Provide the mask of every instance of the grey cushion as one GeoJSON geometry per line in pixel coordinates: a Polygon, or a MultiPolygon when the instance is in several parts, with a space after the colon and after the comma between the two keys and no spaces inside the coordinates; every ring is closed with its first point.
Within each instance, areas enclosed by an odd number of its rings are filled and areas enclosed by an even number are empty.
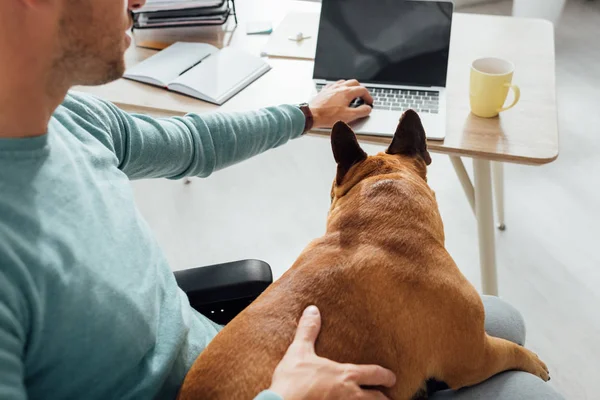
{"type": "Polygon", "coordinates": [[[449,390],[438,392],[431,396],[429,400],[442,400],[446,399],[459,400],[557,400],[564,400],[564,397],[554,390],[550,384],[543,381],[536,376],[525,372],[517,371],[508,371],[497,375],[478,385],[456,391],[449,390]]]}
{"type": "MultiPolygon", "coordinates": [[[[564,397],[554,390],[550,384],[531,374],[519,371],[507,371],[493,377],[478,385],[457,391],[447,390],[438,392],[431,396],[429,400],[442,400],[446,399],[459,400],[535,400],[539,399],[548,400],[564,400],[564,397]]],[[[524,319],[517,309],[499,298],[494,296],[482,296],[483,303],[485,308],[485,328],[488,334],[509,340],[520,345],[525,343],[526,332],[524,319]]]]}
{"type": "Polygon", "coordinates": [[[526,336],[525,322],[519,311],[511,305],[497,297],[484,295],[482,298],[485,310],[485,329],[488,334],[492,336],[502,338],[511,341],[520,345],[524,345],[526,336]]]}

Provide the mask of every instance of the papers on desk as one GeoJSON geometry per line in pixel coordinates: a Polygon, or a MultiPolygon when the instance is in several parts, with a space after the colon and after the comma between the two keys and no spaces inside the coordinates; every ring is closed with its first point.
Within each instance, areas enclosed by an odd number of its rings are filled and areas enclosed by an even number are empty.
{"type": "Polygon", "coordinates": [[[187,26],[195,26],[218,25],[224,24],[232,13],[229,0],[208,0],[166,1],[162,0],[146,4],[145,6],[135,10],[133,17],[133,26],[134,30],[160,28],[169,28],[187,26]]]}
{"type": "Polygon", "coordinates": [[[227,47],[220,50],[210,44],[178,42],[126,71],[124,77],[130,79],[162,87],[206,101],[220,105],[224,103],[251,83],[270,70],[270,65],[260,58],[246,53],[240,50],[227,47]]]}
{"type": "Polygon", "coordinates": [[[133,10],[133,13],[152,12],[172,10],[183,10],[197,8],[206,8],[217,7],[226,2],[223,0],[148,0],[144,6],[138,9],[133,10]]]}
{"type": "Polygon", "coordinates": [[[144,6],[136,10],[133,15],[133,36],[137,46],[159,49],[163,49],[176,42],[183,41],[208,42],[222,47],[224,36],[229,30],[228,26],[229,16],[235,16],[234,0],[151,0],[144,6]]]}
{"type": "Polygon", "coordinates": [[[136,19],[135,24],[136,22],[135,28],[140,29],[166,27],[193,26],[202,25],[221,25],[225,23],[229,15],[228,10],[224,14],[216,15],[193,15],[181,17],[176,16],[172,17],[168,17],[154,18],[150,17],[145,14],[140,14],[140,17],[136,19]]]}
{"type": "Polygon", "coordinates": [[[319,21],[319,13],[289,13],[280,24],[276,27],[271,35],[267,44],[262,53],[271,57],[284,57],[305,59],[309,59],[313,60],[315,57],[317,41],[319,21]],[[290,38],[295,38],[300,31],[308,39],[298,40],[300,41],[290,40],[290,38]]]}

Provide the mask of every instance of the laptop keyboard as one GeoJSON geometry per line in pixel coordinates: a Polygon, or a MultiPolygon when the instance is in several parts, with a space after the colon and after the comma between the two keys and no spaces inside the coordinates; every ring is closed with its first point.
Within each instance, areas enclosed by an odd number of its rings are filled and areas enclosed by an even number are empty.
{"type": "MultiPolygon", "coordinates": [[[[373,108],[379,110],[404,111],[408,109],[413,109],[418,112],[435,114],[439,114],[439,92],[435,91],[428,91],[401,89],[388,89],[371,87],[367,87],[374,100],[373,108]]],[[[318,92],[326,85],[320,84],[316,84],[318,92]]]]}

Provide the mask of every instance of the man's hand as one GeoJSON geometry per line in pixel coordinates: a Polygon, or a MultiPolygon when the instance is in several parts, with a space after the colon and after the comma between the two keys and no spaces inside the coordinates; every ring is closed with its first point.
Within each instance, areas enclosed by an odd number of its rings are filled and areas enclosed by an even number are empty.
{"type": "Polygon", "coordinates": [[[341,120],[347,123],[367,116],[372,112],[373,99],[367,89],[359,84],[358,80],[351,80],[347,81],[341,80],[333,84],[326,86],[309,104],[313,116],[315,128],[323,128],[332,127],[337,121],[341,120]],[[353,99],[358,97],[362,98],[366,104],[364,104],[356,108],[350,108],[349,106],[353,99]]]}
{"type": "Polygon", "coordinates": [[[377,386],[392,387],[396,380],[395,375],[390,371],[379,366],[371,365],[364,365],[340,364],[316,355],[314,345],[321,327],[321,319],[318,309],[314,306],[310,306],[304,312],[300,320],[295,338],[282,360],[275,370],[270,390],[280,395],[286,400],[315,400],[338,399],[384,400],[388,398],[379,391],[363,389],[360,386],[377,386]]]}

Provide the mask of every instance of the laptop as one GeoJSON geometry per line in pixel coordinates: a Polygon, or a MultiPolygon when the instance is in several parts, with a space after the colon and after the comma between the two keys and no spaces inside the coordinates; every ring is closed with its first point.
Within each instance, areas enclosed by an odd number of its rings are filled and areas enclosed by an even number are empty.
{"type": "MultiPolygon", "coordinates": [[[[382,0],[323,0],[322,5],[313,76],[318,91],[328,84],[343,79],[356,79],[368,88],[374,99],[373,110],[370,116],[352,124],[355,133],[366,135],[393,136],[400,116],[406,109],[415,109],[421,118],[429,140],[443,140],[445,136],[446,114],[446,86],[453,6],[450,1],[382,0]]],[[[361,102],[353,101],[352,106],[357,106],[361,102]]]]}

